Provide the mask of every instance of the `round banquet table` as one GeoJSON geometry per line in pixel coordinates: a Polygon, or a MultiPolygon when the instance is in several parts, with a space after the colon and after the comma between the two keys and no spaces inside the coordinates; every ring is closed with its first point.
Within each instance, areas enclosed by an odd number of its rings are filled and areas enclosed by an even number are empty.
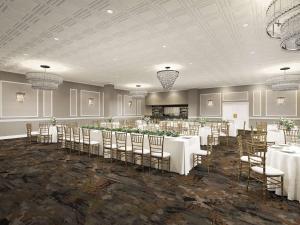
{"type": "Polygon", "coordinates": [[[268,130],[267,133],[267,142],[274,142],[276,144],[284,144],[285,142],[284,134],[283,130],[273,129],[275,130],[268,130]]]}
{"type": "MultiPolygon", "coordinates": [[[[289,200],[296,200],[300,201],[300,146],[293,145],[287,146],[281,149],[277,149],[269,147],[266,157],[266,164],[274,168],[279,169],[284,172],[284,186],[283,191],[284,195],[286,195],[289,200]],[[291,153],[283,152],[287,150],[288,151],[294,151],[291,153]]],[[[279,195],[281,194],[280,188],[276,189],[276,194],[279,195]]]]}

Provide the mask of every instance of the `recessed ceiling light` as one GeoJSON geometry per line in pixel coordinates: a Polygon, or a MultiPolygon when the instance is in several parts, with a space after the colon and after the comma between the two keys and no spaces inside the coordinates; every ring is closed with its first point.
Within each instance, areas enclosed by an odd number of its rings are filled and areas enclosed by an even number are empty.
{"type": "Polygon", "coordinates": [[[57,41],[60,39],[56,37],[53,39],[57,41]]]}
{"type": "Polygon", "coordinates": [[[28,54],[26,53],[22,54],[25,56],[28,56],[28,54]]]}
{"type": "Polygon", "coordinates": [[[191,62],[188,64],[192,65],[194,63],[191,62]]]}
{"type": "Polygon", "coordinates": [[[249,24],[246,23],[244,24],[243,25],[244,28],[248,27],[249,24]]]}
{"type": "Polygon", "coordinates": [[[109,14],[113,14],[113,10],[109,9],[105,11],[109,14]]]}
{"type": "Polygon", "coordinates": [[[165,48],[168,46],[164,45],[161,47],[165,48]]]}
{"type": "Polygon", "coordinates": [[[255,51],[251,51],[250,53],[251,55],[255,54],[255,51]]]}

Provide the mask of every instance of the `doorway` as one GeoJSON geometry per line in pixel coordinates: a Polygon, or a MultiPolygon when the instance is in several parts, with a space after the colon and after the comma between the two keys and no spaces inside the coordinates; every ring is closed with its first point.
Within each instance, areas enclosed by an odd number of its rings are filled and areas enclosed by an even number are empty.
{"type": "Polygon", "coordinates": [[[249,102],[224,102],[222,106],[223,110],[222,111],[222,119],[224,120],[228,120],[230,123],[232,133],[235,137],[237,134],[237,129],[243,129],[244,127],[244,122],[246,122],[246,129],[250,128],[249,127],[249,102]]]}

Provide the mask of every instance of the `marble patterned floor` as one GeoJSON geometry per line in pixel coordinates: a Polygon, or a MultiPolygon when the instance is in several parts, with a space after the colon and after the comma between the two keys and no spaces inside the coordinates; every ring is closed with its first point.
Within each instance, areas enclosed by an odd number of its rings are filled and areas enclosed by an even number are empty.
{"type": "Polygon", "coordinates": [[[111,163],[103,161],[95,157],[90,158],[86,155],[69,154],[63,149],[57,150],[55,144],[49,145],[38,144],[26,145],[22,139],[0,141],[0,225],[61,225],[66,224],[75,225],[80,224],[93,225],[132,224],[136,225],[153,224],[157,225],[206,224],[290,224],[300,224],[300,203],[295,201],[289,201],[284,197],[280,197],[270,193],[267,200],[263,202],[261,193],[256,184],[252,185],[251,191],[246,192],[245,181],[237,182],[237,160],[238,156],[234,147],[218,147],[214,152],[213,168],[208,176],[206,168],[198,167],[192,170],[188,176],[182,176],[172,173],[160,173],[156,171],[144,172],[139,167],[130,165],[127,169],[124,164],[117,162],[111,163]]]}

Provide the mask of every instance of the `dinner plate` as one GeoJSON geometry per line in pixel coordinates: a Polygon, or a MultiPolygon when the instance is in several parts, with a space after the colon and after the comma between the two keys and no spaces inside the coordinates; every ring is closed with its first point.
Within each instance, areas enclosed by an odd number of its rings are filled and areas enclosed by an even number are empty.
{"type": "Polygon", "coordinates": [[[277,145],[273,145],[269,147],[272,147],[270,148],[277,149],[282,149],[282,146],[277,145]]]}
{"type": "Polygon", "coordinates": [[[295,150],[287,149],[283,149],[280,151],[287,153],[295,153],[295,150]]]}
{"type": "Polygon", "coordinates": [[[287,144],[279,144],[279,146],[287,146],[287,144]]]}

